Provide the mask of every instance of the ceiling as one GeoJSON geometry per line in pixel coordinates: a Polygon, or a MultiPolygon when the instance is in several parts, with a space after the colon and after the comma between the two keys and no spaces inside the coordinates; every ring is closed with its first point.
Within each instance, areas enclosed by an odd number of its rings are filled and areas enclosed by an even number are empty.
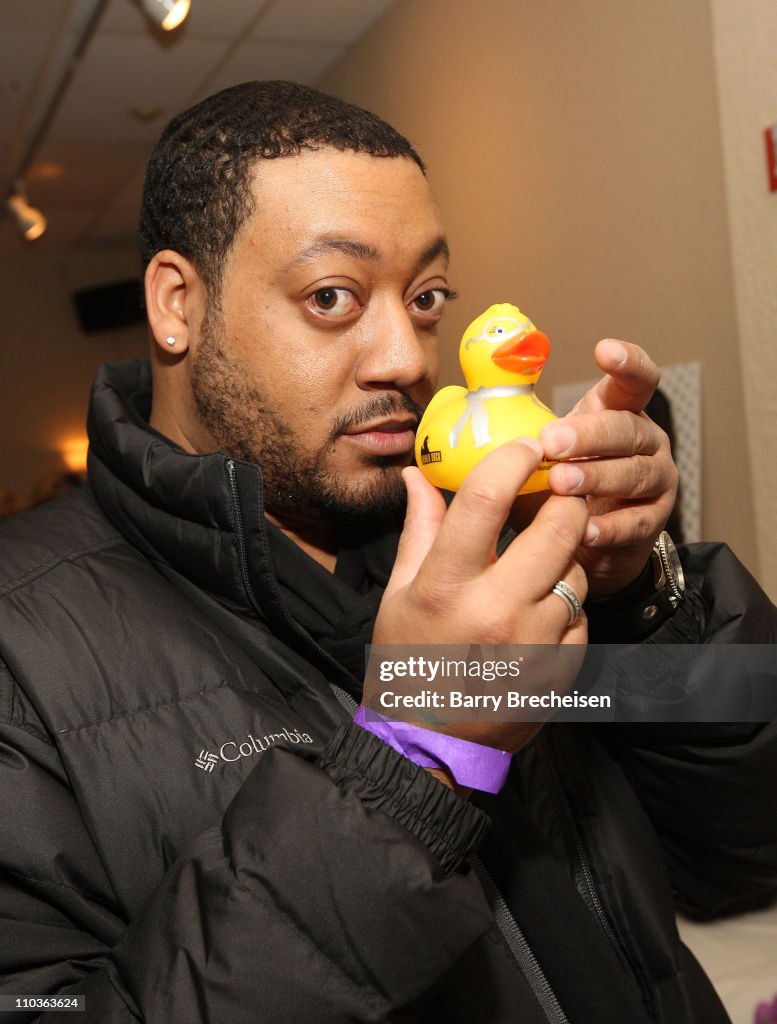
{"type": "MultiPolygon", "coordinates": [[[[394,0],[193,0],[188,20],[170,34],[153,28],[136,0],[108,0],[24,178],[30,202],[45,212],[50,228],[37,245],[87,245],[120,242],[134,237],[144,166],[160,130],[173,115],[219,89],[250,79],[281,78],[312,85],[384,14],[394,0]],[[157,111],[145,120],[134,111],[157,111]]],[[[6,195],[67,60],[67,52],[96,0],[4,0],[0,9],[0,186],[6,195]]],[[[18,244],[13,224],[8,216],[0,217],[0,248],[18,244]]]]}

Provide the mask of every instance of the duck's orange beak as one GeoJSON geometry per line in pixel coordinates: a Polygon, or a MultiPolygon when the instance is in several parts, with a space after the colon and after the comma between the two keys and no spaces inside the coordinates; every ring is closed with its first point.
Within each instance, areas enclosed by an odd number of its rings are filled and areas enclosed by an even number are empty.
{"type": "Polygon", "coordinates": [[[491,356],[492,360],[501,368],[513,373],[525,375],[531,375],[539,373],[545,365],[550,353],[550,344],[546,335],[542,332],[535,330],[518,338],[510,339],[494,351],[491,356]]]}

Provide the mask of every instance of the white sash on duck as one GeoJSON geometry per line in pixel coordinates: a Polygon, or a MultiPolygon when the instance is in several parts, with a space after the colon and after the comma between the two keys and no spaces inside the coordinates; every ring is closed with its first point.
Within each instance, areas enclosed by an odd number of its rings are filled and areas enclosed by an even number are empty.
{"type": "Polygon", "coordinates": [[[456,448],[467,422],[471,419],[474,442],[474,447],[478,448],[491,441],[486,403],[488,399],[507,398],[522,395],[530,395],[534,389],[532,384],[526,385],[481,387],[474,391],[468,391],[465,396],[466,407],[449,434],[449,444],[450,448],[456,448]]]}

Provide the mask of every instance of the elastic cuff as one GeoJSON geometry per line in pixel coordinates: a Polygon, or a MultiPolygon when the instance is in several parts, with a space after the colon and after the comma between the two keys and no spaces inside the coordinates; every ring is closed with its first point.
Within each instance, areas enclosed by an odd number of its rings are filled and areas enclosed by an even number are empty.
{"type": "Polygon", "coordinates": [[[353,719],[354,723],[382,740],[404,757],[422,768],[443,770],[461,787],[496,794],[503,788],[508,776],[513,755],[504,751],[386,717],[361,705],[353,719]]]}
{"type": "Polygon", "coordinates": [[[428,773],[397,753],[381,740],[358,726],[349,724],[340,727],[330,739],[317,763],[340,788],[358,796],[366,806],[390,815],[430,849],[440,862],[447,875],[458,869],[462,860],[477,848],[490,824],[488,817],[480,810],[460,797],[428,773]]]}

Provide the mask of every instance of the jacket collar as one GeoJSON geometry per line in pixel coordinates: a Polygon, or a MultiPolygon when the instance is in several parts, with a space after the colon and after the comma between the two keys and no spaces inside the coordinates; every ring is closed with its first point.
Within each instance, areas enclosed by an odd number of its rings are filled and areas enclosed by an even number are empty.
{"type": "Polygon", "coordinates": [[[254,617],[258,613],[246,589],[244,566],[247,557],[262,603],[272,601],[274,576],[269,560],[261,473],[256,465],[229,459],[222,453],[199,455],[188,453],[152,429],[148,422],[151,406],[151,370],[147,360],[134,360],[100,367],[92,389],[87,425],[90,443],[88,474],[96,499],[115,527],[137,548],[160,567],[171,567],[199,587],[240,612],[254,617]],[[230,479],[230,460],[239,491],[238,506],[230,479]],[[241,510],[246,522],[240,522],[241,510]]]}

